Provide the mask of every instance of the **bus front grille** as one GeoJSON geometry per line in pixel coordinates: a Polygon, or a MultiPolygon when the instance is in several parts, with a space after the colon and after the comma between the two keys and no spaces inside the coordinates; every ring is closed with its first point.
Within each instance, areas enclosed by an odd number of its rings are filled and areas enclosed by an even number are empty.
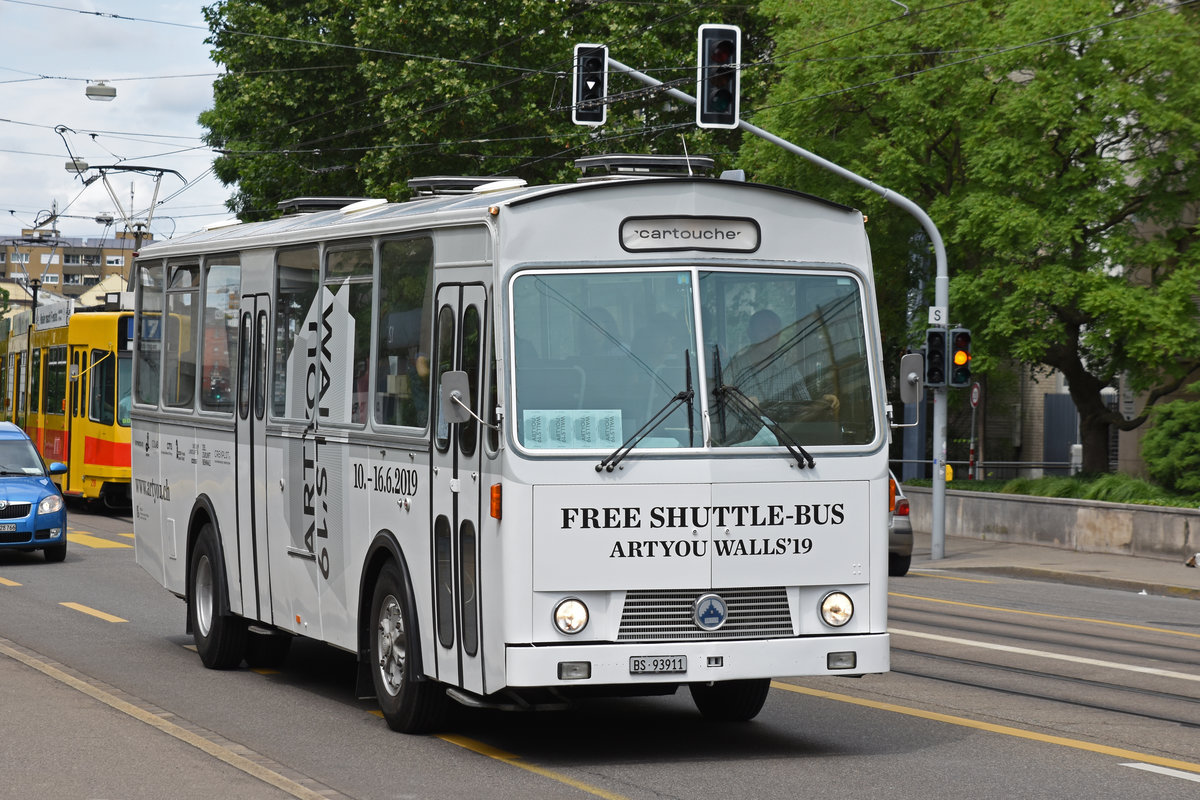
{"type": "Polygon", "coordinates": [[[627,592],[617,641],[639,642],[677,640],[745,639],[789,637],[794,635],[786,591],[782,586],[750,589],[676,590],[635,590],[627,592]],[[693,619],[694,604],[701,596],[710,593],[721,595],[728,607],[727,621],[719,629],[712,631],[701,629],[693,619]]]}

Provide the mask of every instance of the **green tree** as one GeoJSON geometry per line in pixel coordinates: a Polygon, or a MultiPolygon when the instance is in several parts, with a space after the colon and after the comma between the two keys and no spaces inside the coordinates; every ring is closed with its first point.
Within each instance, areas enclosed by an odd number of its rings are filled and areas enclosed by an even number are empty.
{"type": "MultiPolygon", "coordinates": [[[[365,195],[404,199],[409,177],[435,174],[514,175],[534,182],[568,177],[575,157],[606,152],[709,152],[731,165],[739,134],[698,132],[690,124],[692,109],[651,94],[617,101],[609,109],[609,123],[595,130],[570,124],[572,51],[576,42],[609,43],[613,58],[667,80],[694,78],[696,28],[702,22],[742,23],[758,51],[768,52],[750,6],[728,0],[698,5],[598,3],[587,0],[492,0],[484,4],[429,0],[417,4],[376,0],[222,0],[205,9],[214,59],[229,71],[215,83],[214,108],[200,115],[210,144],[223,150],[214,167],[221,180],[238,188],[230,207],[245,219],[273,215],[277,200],[298,195],[365,195]]],[[[610,76],[610,95],[645,88],[625,75],[610,76]]]]}
{"type": "MultiPolygon", "coordinates": [[[[1013,358],[1064,374],[1080,416],[1085,471],[1107,471],[1107,426],[1130,429],[1144,423],[1147,413],[1129,421],[1107,407],[1100,392],[1123,375],[1154,404],[1200,370],[1200,329],[1195,298],[1200,269],[1196,208],[1200,197],[1200,84],[1192,78],[1200,49],[1200,14],[1195,7],[1147,0],[1026,0],[915,4],[903,15],[895,4],[832,0],[818,4],[763,0],[759,10],[772,18],[779,78],[754,121],[913,199],[930,213],[946,240],[951,270],[951,317],[973,328],[978,367],[986,369],[989,358],[1013,358]]],[[[885,276],[910,270],[914,224],[883,200],[762,144],[747,142],[741,162],[757,179],[789,184],[854,203],[868,212],[877,267],[885,276]]]]}

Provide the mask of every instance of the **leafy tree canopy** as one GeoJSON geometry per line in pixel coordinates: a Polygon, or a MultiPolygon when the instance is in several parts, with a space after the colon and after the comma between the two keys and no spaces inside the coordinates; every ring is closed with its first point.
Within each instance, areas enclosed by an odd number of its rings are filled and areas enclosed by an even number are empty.
{"type": "MultiPolygon", "coordinates": [[[[229,207],[245,220],[272,215],[279,199],[307,195],[407,197],[409,177],[433,175],[513,175],[537,182],[575,175],[569,164],[578,156],[608,152],[712,153],[729,163],[738,134],[696,132],[691,107],[667,103],[662,94],[642,94],[611,105],[606,126],[595,130],[570,123],[572,54],[575,43],[609,44],[613,58],[665,80],[695,79],[695,28],[704,21],[742,24],[751,47],[764,40],[751,6],[726,0],[700,4],[597,3],[590,0],[493,0],[470,3],[436,0],[415,3],[372,0],[221,0],[205,9],[214,59],[228,70],[215,84],[213,108],[200,116],[209,144],[223,151],[214,166],[221,181],[238,187],[229,207]]],[[[645,88],[625,75],[611,75],[610,95],[645,88]]]]}
{"type": "MultiPolygon", "coordinates": [[[[1200,8],[1151,0],[984,0],[911,4],[906,15],[895,4],[838,0],[815,3],[763,0],[759,9],[771,18],[780,75],[753,121],[916,201],[930,213],[946,241],[950,261],[952,321],[972,326],[980,368],[992,357],[1010,357],[1064,373],[1081,419],[1085,471],[1106,471],[1107,426],[1136,427],[1146,415],[1128,421],[1106,407],[1100,393],[1122,374],[1153,403],[1200,369],[1200,337],[1196,301],[1200,264],[1196,211],[1200,195],[1200,83],[1193,78],[1200,51],[1200,8]]],[[[741,164],[758,179],[790,185],[856,204],[869,214],[877,269],[888,275],[912,269],[914,224],[886,201],[757,141],[742,147],[741,164]]]]}

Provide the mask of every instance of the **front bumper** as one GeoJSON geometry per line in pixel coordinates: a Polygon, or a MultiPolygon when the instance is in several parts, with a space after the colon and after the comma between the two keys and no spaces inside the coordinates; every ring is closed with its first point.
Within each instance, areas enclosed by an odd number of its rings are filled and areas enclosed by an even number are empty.
{"type": "Polygon", "coordinates": [[[664,683],[672,684],[761,678],[869,674],[887,672],[890,667],[890,642],[888,633],[817,636],[762,640],[735,640],[695,642],[654,642],[649,644],[601,643],[529,646],[507,646],[506,651],[506,684],[513,687],[537,687],[664,683]],[[630,674],[630,657],[687,656],[687,672],[644,674],[630,674]],[[567,680],[559,679],[561,663],[586,662],[590,664],[590,678],[567,680]],[[844,654],[855,653],[854,668],[831,669],[828,662],[830,653],[844,654]]]}

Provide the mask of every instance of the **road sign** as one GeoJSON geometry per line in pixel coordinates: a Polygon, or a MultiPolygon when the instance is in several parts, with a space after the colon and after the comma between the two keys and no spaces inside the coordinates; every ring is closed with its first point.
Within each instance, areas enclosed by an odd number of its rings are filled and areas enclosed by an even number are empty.
{"type": "Polygon", "coordinates": [[[980,402],[981,396],[981,387],[980,383],[976,382],[971,386],[970,403],[972,408],[976,408],[980,402]]]}

